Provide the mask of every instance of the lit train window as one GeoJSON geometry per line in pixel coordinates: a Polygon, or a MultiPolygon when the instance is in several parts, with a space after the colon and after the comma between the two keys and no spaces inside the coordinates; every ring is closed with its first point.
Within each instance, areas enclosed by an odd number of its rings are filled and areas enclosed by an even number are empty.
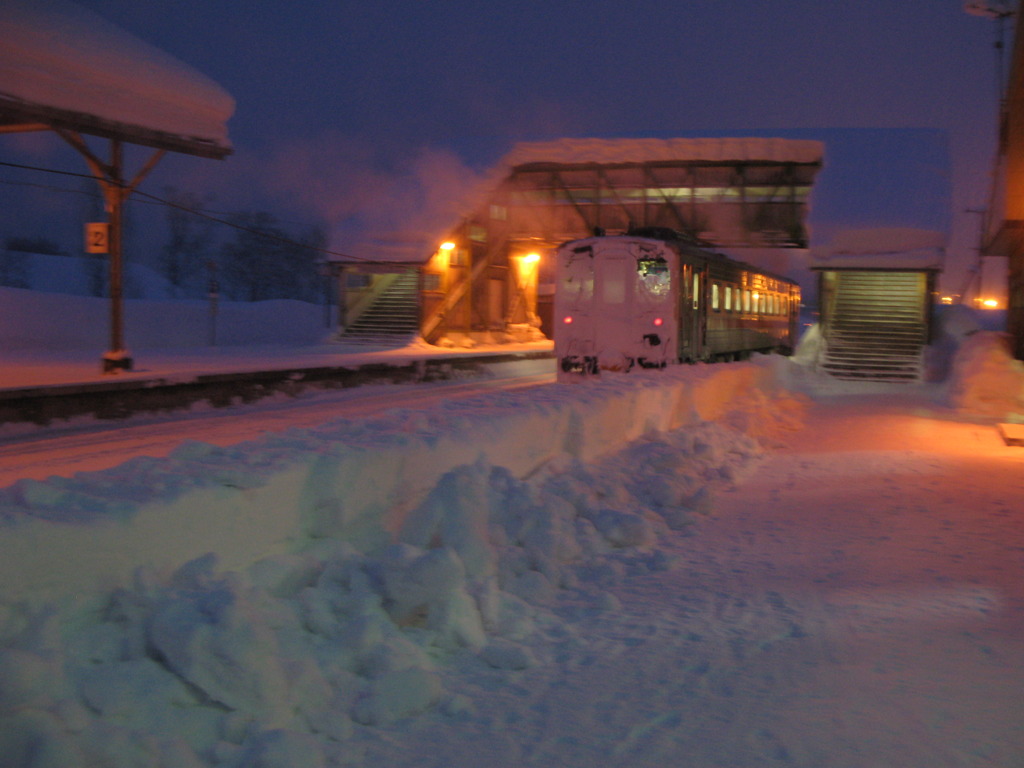
{"type": "Polygon", "coordinates": [[[719,284],[713,282],[712,287],[712,306],[713,310],[718,311],[720,310],[719,284]]]}
{"type": "Polygon", "coordinates": [[[732,311],[732,290],[731,286],[725,286],[724,293],[724,307],[725,311],[730,312],[732,311]]]}
{"type": "Polygon", "coordinates": [[[700,278],[699,274],[695,273],[693,279],[693,308],[698,310],[699,306],[700,284],[700,278]]]}
{"type": "Polygon", "coordinates": [[[748,289],[743,289],[743,311],[747,313],[751,312],[751,291],[748,289]]]}

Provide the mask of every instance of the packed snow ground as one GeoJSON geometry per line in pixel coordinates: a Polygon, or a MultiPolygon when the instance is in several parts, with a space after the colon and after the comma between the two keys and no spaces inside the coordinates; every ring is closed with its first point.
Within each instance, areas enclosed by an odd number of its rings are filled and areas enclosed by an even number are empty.
{"type": "Polygon", "coordinates": [[[225,448],[190,441],[167,459],[138,459],[108,471],[17,483],[0,493],[0,752],[11,766],[661,766],[665,765],[932,766],[1014,765],[1023,759],[1024,531],[1020,524],[1024,449],[1003,446],[991,423],[1024,419],[1024,366],[1009,359],[999,338],[958,317],[932,363],[947,379],[916,387],[835,387],[795,361],[767,357],[751,363],[688,367],[449,403],[425,412],[396,411],[368,420],[340,420],[225,448]]]}

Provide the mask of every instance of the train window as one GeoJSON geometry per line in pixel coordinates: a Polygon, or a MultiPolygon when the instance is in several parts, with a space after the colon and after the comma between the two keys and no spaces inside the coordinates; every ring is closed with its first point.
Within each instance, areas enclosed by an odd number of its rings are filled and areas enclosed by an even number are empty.
{"type": "Polygon", "coordinates": [[[693,277],[693,309],[699,309],[700,284],[700,276],[696,272],[693,277]]]}
{"type": "Polygon", "coordinates": [[[718,311],[721,309],[720,304],[720,298],[719,294],[720,290],[719,284],[713,282],[712,287],[712,310],[718,311]]]}
{"type": "Polygon", "coordinates": [[[749,289],[743,289],[743,312],[748,313],[751,311],[751,293],[749,289]]]}
{"type": "Polygon", "coordinates": [[[656,297],[664,296],[669,292],[671,280],[668,263],[664,258],[657,257],[655,258],[642,258],[637,260],[637,269],[639,280],[639,286],[649,294],[656,297]]]}
{"type": "Polygon", "coordinates": [[[724,307],[725,311],[730,312],[732,311],[732,290],[731,286],[725,286],[724,293],[724,307]]]}
{"type": "Polygon", "coordinates": [[[581,274],[564,273],[558,286],[558,290],[568,303],[573,304],[579,301],[584,301],[588,302],[592,299],[594,286],[593,273],[581,274]]]}

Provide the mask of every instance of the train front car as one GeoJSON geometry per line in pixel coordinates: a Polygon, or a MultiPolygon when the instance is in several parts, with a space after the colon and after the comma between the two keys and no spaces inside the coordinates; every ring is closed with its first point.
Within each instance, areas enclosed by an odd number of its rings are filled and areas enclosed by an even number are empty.
{"type": "Polygon", "coordinates": [[[678,360],[679,318],[679,256],[663,241],[633,237],[593,237],[564,244],[558,251],[555,300],[554,344],[560,377],[609,371],[627,371],[637,368],[661,368],[678,360]]]}

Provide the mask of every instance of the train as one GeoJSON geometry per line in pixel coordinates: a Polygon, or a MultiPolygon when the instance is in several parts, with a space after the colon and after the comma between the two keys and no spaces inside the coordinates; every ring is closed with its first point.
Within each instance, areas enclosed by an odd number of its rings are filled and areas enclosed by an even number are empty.
{"type": "Polygon", "coordinates": [[[756,352],[792,353],[797,337],[801,289],[795,281],[715,252],[682,233],[662,228],[643,228],[620,235],[597,235],[565,243],[556,250],[553,337],[559,375],[662,368],[679,363],[741,360],[756,352]]]}

